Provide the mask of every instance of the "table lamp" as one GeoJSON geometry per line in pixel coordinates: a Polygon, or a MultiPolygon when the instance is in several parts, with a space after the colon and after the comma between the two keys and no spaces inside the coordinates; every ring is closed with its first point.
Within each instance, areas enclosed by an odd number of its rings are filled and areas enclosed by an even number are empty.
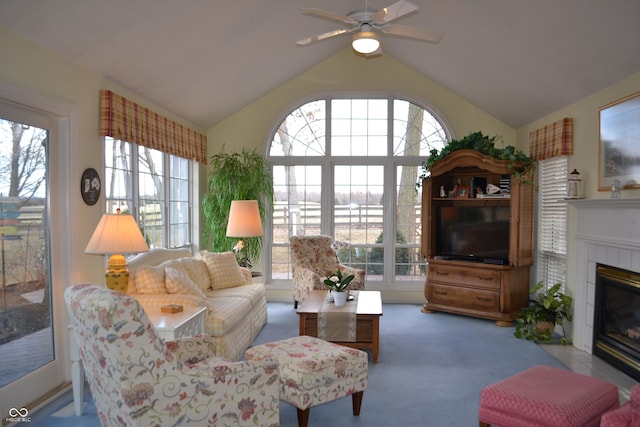
{"type": "Polygon", "coordinates": [[[106,284],[109,289],[126,292],[128,284],[129,274],[124,254],[147,252],[149,248],[137,224],[132,215],[120,214],[119,208],[116,214],[104,214],[94,232],[86,248],[84,253],[95,254],[112,254],[109,260],[109,265],[105,273],[106,284]]]}
{"type": "MultiPolygon", "coordinates": [[[[257,200],[233,200],[231,203],[229,216],[226,233],[227,237],[247,238],[252,237],[262,237],[264,233],[257,200]]],[[[240,265],[246,267],[251,268],[251,263],[247,254],[247,245],[240,242],[237,247],[239,252],[242,254],[239,260],[240,265]]]]}

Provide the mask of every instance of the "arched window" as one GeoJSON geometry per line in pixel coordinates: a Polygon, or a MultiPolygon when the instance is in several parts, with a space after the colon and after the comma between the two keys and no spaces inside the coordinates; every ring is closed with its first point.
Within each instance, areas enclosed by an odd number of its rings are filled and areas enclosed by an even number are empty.
{"type": "Polygon", "coordinates": [[[440,150],[449,140],[447,132],[440,121],[426,109],[409,101],[392,97],[377,98],[324,98],[305,103],[289,113],[274,132],[269,150],[269,161],[273,168],[275,205],[272,217],[272,231],[269,254],[272,280],[291,279],[289,245],[288,238],[293,235],[325,234],[347,244],[339,249],[339,258],[345,264],[366,269],[368,282],[377,281],[383,283],[424,282],[425,263],[420,254],[420,195],[416,188],[420,166],[432,149],[440,150]]]}

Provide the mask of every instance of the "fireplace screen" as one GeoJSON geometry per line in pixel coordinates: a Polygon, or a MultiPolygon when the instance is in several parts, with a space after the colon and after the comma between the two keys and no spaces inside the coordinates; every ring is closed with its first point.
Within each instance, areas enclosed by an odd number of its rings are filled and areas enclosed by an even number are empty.
{"type": "Polygon", "coordinates": [[[598,264],[596,268],[596,289],[594,327],[594,342],[593,351],[595,355],[607,361],[640,382],[640,274],[630,271],[604,265],[598,264]]]}

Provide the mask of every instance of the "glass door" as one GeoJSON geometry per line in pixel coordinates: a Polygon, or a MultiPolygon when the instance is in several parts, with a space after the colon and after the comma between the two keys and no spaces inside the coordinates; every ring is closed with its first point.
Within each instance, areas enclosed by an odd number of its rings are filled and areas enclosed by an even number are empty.
{"type": "Polygon", "coordinates": [[[45,114],[0,100],[0,413],[1,419],[23,417],[27,418],[32,404],[64,381],[60,361],[56,360],[52,297],[50,258],[49,211],[50,189],[49,162],[50,149],[55,133],[55,120],[45,114]]]}

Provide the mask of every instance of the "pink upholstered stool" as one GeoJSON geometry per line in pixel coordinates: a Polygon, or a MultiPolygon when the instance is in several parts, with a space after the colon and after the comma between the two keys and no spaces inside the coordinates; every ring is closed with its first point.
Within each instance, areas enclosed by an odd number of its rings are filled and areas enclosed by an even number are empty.
{"type": "Polygon", "coordinates": [[[631,389],[629,401],[619,408],[608,412],[602,416],[600,427],[629,427],[640,426],[640,385],[636,384],[631,389]]]}
{"type": "Polygon", "coordinates": [[[245,359],[256,361],[271,359],[278,361],[280,377],[280,400],[287,402],[297,408],[298,421],[299,427],[307,427],[310,407],[329,402],[352,394],[352,405],[353,415],[359,416],[363,394],[367,386],[368,370],[368,356],[366,352],[331,343],[320,339],[307,336],[298,336],[249,348],[245,353],[245,359]]]}
{"type": "Polygon", "coordinates": [[[544,366],[536,366],[525,371],[486,387],[481,391],[479,413],[480,427],[493,425],[509,427],[598,427],[603,413],[619,407],[618,390],[616,386],[602,380],[560,369],[544,366]]]}

